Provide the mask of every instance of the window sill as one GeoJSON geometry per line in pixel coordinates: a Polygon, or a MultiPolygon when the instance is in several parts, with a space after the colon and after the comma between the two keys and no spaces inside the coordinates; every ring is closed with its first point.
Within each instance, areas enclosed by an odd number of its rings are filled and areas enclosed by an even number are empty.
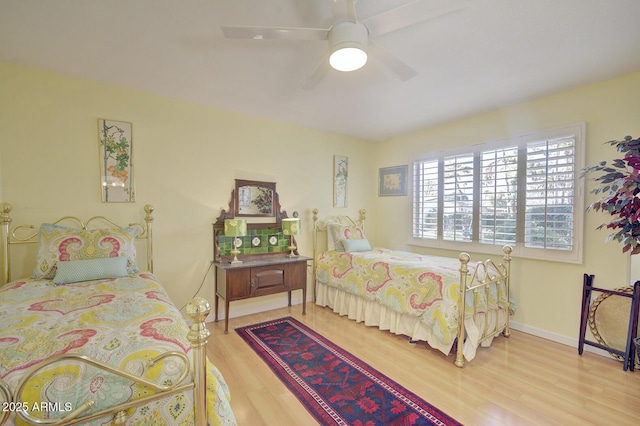
{"type": "Polygon", "coordinates": [[[510,245],[513,250],[511,254],[512,257],[576,264],[582,264],[582,251],[578,249],[573,251],[566,251],[546,249],[540,249],[524,247],[521,243],[511,244],[497,245],[485,244],[477,242],[456,242],[409,237],[408,245],[449,250],[460,252],[467,252],[494,255],[503,255],[503,249],[504,245],[510,245]]]}

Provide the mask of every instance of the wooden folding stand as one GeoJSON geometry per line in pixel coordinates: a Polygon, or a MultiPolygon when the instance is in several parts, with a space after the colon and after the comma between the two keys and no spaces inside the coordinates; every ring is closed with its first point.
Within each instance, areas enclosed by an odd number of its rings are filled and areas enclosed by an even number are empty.
{"type": "Polygon", "coordinates": [[[590,275],[584,274],[583,281],[583,292],[579,341],[578,352],[582,356],[585,344],[599,348],[620,356],[623,360],[623,371],[634,370],[636,349],[634,343],[634,339],[637,335],[638,325],[638,317],[640,305],[640,281],[636,281],[633,286],[633,291],[629,292],[593,287],[594,275],[590,275]],[[589,315],[591,299],[592,291],[631,298],[631,303],[626,343],[624,350],[617,349],[603,344],[588,340],[585,337],[589,315]]]}

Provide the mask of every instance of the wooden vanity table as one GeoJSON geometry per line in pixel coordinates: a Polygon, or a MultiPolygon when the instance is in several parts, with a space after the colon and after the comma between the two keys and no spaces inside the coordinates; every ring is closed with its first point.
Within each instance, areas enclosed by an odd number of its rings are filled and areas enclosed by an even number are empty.
{"type": "Polygon", "coordinates": [[[213,225],[214,263],[215,269],[215,290],[214,321],[218,322],[219,298],[223,298],[225,302],[225,333],[228,333],[229,310],[230,302],[250,298],[288,292],[288,305],[291,306],[291,291],[302,290],[302,313],[306,315],[307,275],[307,262],[313,259],[299,255],[294,235],[285,235],[282,227],[283,219],[289,220],[286,211],[281,211],[279,199],[275,183],[257,181],[235,180],[235,188],[232,192],[228,210],[223,210],[213,225]],[[246,235],[238,236],[224,235],[225,221],[232,222],[238,219],[246,219],[246,235]],[[237,250],[237,257],[242,263],[232,263],[232,249],[237,250]]]}
{"type": "Polygon", "coordinates": [[[291,306],[291,291],[296,290],[302,290],[302,314],[306,316],[307,274],[307,263],[311,258],[301,256],[289,257],[285,255],[276,255],[244,261],[240,264],[232,264],[228,261],[214,262],[216,271],[215,278],[215,293],[214,320],[218,322],[219,297],[223,298],[225,302],[225,333],[228,333],[229,305],[231,301],[244,299],[286,292],[288,293],[288,306],[291,306]]]}

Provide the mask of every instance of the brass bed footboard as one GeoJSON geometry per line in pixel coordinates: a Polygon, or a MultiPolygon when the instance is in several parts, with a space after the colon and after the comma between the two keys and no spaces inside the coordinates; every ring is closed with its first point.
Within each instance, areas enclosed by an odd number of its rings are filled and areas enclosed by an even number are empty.
{"type": "MultiPolygon", "coordinates": [[[[460,297],[456,355],[455,366],[464,367],[463,347],[466,336],[465,324],[467,292],[476,293],[482,291],[487,305],[485,312],[484,326],[479,338],[479,343],[488,340],[501,333],[506,337],[510,337],[510,307],[505,314],[505,323],[500,325],[499,307],[499,299],[496,307],[494,328],[489,328],[489,302],[491,286],[497,287],[503,284],[507,307],[510,299],[510,267],[512,247],[503,246],[503,263],[497,265],[491,260],[477,263],[473,271],[469,270],[468,266],[470,259],[469,254],[463,252],[459,255],[460,265],[460,297]]],[[[473,297],[473,316],[478,316],[477,298],[473,297]]]]}

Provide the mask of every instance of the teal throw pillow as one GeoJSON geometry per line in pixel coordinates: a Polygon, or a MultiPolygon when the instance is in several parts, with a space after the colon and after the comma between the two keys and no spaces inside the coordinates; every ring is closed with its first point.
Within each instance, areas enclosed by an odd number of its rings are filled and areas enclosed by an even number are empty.
{"type": "Polygon", "coordinates": [[[363,238],[361,239],[342,239],[341,241],[343,245],[346,252],[352,252],[369,251],[372,249],[367,239],[363,238]]]}
{"type": "Polygon", "coordinates": [[[65,284],[77,282],[120,277],[127,276],[127,257],[123,256],[118,257],[87,259],[83,260],[61,261],[57,262],[56,267],[56,273],[52,283],[57,284],[65,284]]]}

